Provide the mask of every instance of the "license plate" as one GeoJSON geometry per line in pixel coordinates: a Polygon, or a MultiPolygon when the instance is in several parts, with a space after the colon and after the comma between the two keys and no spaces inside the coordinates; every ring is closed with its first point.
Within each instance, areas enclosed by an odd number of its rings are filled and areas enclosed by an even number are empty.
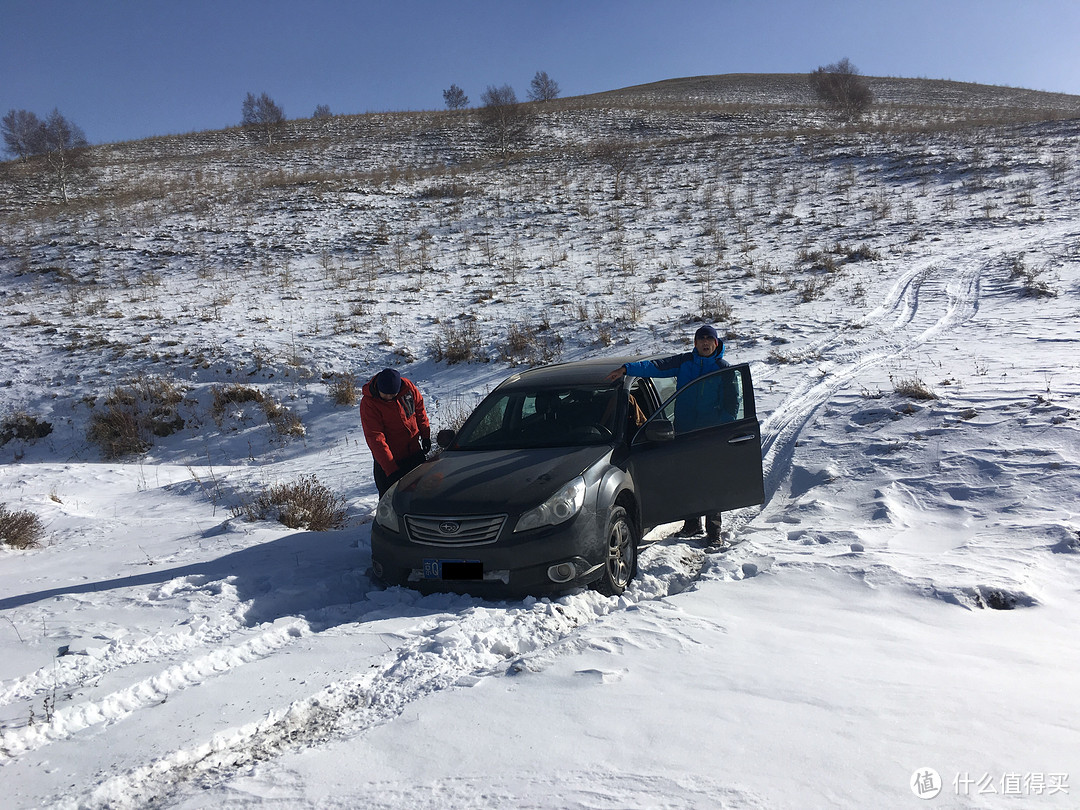
{"type": "Polygon", "coordinates": [[[430,558],[423,561],[423,575],[425,579],[458,580],[483,580],[483,567],[481,561],[457,560],[443,560],[430,558]]]}

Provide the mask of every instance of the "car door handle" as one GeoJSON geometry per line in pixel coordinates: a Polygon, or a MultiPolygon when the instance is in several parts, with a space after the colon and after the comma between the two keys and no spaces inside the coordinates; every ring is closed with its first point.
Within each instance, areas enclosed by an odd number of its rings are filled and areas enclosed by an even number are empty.
{"type": "Polygon", "coordinates": [[[744,435],[738,436],[729,439],[728,443],[731,444],[743,443],[744,442],[754,440],[757,438],[757,434],[748,434],[744,435]]]}

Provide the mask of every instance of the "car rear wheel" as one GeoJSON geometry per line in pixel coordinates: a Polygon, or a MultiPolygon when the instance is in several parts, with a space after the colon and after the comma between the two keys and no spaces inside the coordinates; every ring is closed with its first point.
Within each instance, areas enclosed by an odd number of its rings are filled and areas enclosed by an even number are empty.
{"type": "Polygon", "coordinates": [[[607,554],[604,567],[604,573],[595,585],[596,590],[607,596],[621,595],[636,574],[637,562],[637,531],[625,508],[616,505],[612,510],[608,521],[607,540],[607,554]]]}

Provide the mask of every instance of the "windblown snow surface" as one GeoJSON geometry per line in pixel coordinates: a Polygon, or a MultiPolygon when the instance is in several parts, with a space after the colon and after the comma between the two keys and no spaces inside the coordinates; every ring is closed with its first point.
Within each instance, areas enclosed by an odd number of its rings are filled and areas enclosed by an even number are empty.
{"type": "Polygon", "coordinates": [[[54,425],[48,437],[6,443],[0,481],[7,509],[33,511],[47,526],[41,548],[0,552],[0,806],[15,808],[661,808],[1076,807],[1080,802],[1080,430],[1080,204],[1076,122],[936,134],[690,142],[643,147],[626,195],[612,195],[608,171],[576,165],[474,168],[454,178],[471,190],[447,203],[408,177],[330,191],[273,184],[236,216],[227,204],[107,217],[85,210],[29,224],[8,216],[3,249],[3,414],[32,413],[54,425]],[[437,427],[512,370],[501,345],[512,326],[532,325],[534,342],[560,335],[560,359],[684,349],[704,308],[728,334],[727,358],[751,363],[762,424],[766,503],[726,516],[723,551],[654,528],[632,587],[619,599],[588,592],[503,602],[382,588],[370,575],[370,523],[376,497],[356,408],[331,402],[328,373],[367,375],[394,364],[422,388],[437,427]],[[186,427],[137,456],[109,461],[86,437],[91,401],[140,374],[169,376],[185,388],[186,427]],[[347,527],[319,533],[246,519],[237,505],[269,485],[312,473],[346,500],[347,527]],[[235,381],[270,392],[303,422],[303,436],[277,434],[249,404],[210,417],[211,388],[235,381]],[[452,324],[478,324],[478,362],[438,363],[430,346],[452,324]],[[395,264],[394,246],[428,256],[395,264]],[[364,242],[389,222],[389,240],[364,242]]]}

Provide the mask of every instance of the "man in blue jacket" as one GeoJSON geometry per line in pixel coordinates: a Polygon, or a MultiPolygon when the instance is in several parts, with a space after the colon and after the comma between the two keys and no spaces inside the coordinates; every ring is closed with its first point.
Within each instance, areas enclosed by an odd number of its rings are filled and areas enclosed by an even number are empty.
{"type": "MultiPolygon", "coordinates": [[[[658,359],[625,364],[609,374],[609,380],[614,381],[628,374],[637,377],[676,377],[677,389],[682,389],[694,380],[730,365],[723,357],[724,346],[715,328],[710,325],[703,325],[694,333],[694,350],[658,359]]],[[[695,409],[695,398],[685,396],[676,401],[675,426],[680,433],[692,430],[699,417],[695,409]]],[[[714,542],[719,539],[721,524],[721,512],[709,512],[704,516],[706,525],[705,535],[707,541],[714,542]]],[[[680,534],[688,536],[701,534],[701,516],[686,520],[680,534]]]]}

